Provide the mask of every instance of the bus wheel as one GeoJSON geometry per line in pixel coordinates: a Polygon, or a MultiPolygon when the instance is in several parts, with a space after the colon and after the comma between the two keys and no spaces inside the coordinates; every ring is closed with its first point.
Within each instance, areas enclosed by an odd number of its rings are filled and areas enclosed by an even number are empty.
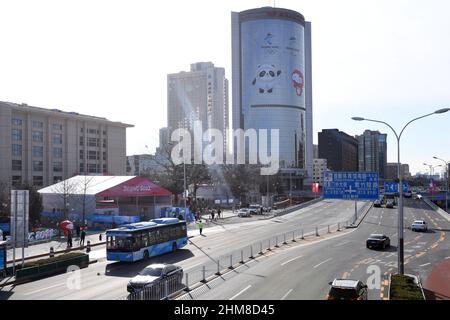
{"type": "Polygon", "coordinates": [[[149,259],[149,253],[146,249],[144,252],[144,258],[142,259],[147,260],[149,259]]]}
{"type": "Polygon", "coordinates": [[[177,244],[174,242],[172,246],[172,252],[176,252],[177,248],[177,244]]]}

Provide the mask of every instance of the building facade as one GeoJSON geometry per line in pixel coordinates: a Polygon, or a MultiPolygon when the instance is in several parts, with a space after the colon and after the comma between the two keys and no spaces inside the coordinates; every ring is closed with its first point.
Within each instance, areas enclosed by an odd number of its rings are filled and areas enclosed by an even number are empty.
{"type": "Polygon", "coordinates": [[[314,166],[313,173],[313,182],[315,183],[319,183],[320,186],[323,186],[324,178],[324,172],[329,169],[327,169],[327,159],[314,159],[313,162],[314,166]]]}
{"type": "Polygon", "coordinates": [[[337,129],[325,129],[318,133],[318,139],[319,143],[318,148],[318,158],[327,159],[328,168],[333,171],[358,171],[358,140],[351,136],[337,129]]]}
{"type": "MultiPolygon", "coordinates": [[[[398,168],[397,163],[386,163],[385,179],[389,180],[393,180],[398,178],[398,168]]],[[[403,176],[401,176],[405,179],[411,178],[411,174],[409,170],[409,165],[407,164],[402,164],[401,167],[403,176]]]]}
{"type": "Polygon", "coordinates": [[[225,133],[228,128],[228,81],[225,77],[225,68],[216,68],[212,62],[198,62],[191,65],[190,71],[171,74],[167,75],[167,100],[168,106],[167,121],[170,132],[178,128],[184,128],[192,131],[194,127],[194,121],[202,121],[202,132],[209,128],[220,130],[223,134],[224,153],[226,151],[227,141],[227,136],[225,133]]]}
{"type": "Polygon", "coordinates": [[[363,134],[355,137],[358,141],[358,167],[359,171],[363,172],[365,171],[378,172],[381,179],[385,178],[386,171],[387,157],[387,134],[382,134],[378,131],[365,130],[363,134]]]}
{"type": "MultiPolygon", "coordinates": [[[[280,8],[265,7],[241,12],[232,12],[231,20],[232,32],[233,130],[242,129],[267,129],[270,137],[270,129],[279,129],[279,152],[281,173],[283,177],[283,169],[287,169],[286,176],[292,177],[292,169],[298,169],[294,174],[296,184],[301,188],[304,181],[308,184],[312,182],[313,160],[312,91],[311,48],[311,24],[298,12],[280,8]]],[[[233,149],[235,154],[244,152],[242,144],[239,151],[236,144],[233,149]]],[[[268,145],[270,150],[271,138],[269,137],[268,145]]]]}
{"type": "Polygon", "coordinates": [[[6,102],[0,102],[0,180],[15,185],[27,183],[37,186],[46,186],[79,174],[95,175],[104,173],[118,175],[126,175],[126,129],[134,126],[127,124],[109,121],[105,118],[84,115],[73,112],[66,112],[56,109],[47,109],[6,102]]]}

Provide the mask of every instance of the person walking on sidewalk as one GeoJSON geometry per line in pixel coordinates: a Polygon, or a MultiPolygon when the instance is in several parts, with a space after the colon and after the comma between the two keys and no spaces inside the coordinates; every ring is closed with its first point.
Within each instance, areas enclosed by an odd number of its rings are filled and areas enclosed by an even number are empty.
{"type": "Polygon", "coordinates": [[[80,233],[80,246],[83,245],[84,245],[86,233],[84,229],[82,229],[80,233]]]}
{"type": "Polygon", "coordinates": [[[203,221],[201,219],[197,222],[197,226],[199,229],[200,235],[202,235],[202,231],[204,224],[203,226],[203,221]]]}
{"type": "Polygon", "coordinates": [[[217,213],[218,217],[218,219],[220,219],[221,213],[221,209],[219,208],[217,213]]]}
{"type": "Polygon", "coordinates": [[[68,248],[72,248],[72,237],[71,230],[68,230],[67,241],[67,246],[68,248]]]}

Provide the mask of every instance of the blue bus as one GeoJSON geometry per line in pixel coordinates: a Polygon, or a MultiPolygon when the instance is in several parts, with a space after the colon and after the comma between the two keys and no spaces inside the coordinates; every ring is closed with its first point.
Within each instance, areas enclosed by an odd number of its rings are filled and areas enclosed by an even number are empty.
{"type": "Polygon", "coordinates": [[[107,260],[114,261],[123,261],[132,262],[160,255],[169,252],[174,252],[178,249],[184,247],[188,242],[186,222],[175,218],[162,218],[151,220],[147,222],[143,222],[128,224],[115,229],[106,230],[107,246],[107,260]]]}

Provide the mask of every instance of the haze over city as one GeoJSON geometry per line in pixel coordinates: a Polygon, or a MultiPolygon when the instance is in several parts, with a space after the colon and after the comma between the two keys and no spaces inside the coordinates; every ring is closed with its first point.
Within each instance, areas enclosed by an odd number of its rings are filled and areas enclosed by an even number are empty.
{"type": "MultiPolygon", "coordinates": [[[[127,130],[127,154],[147,153],[146,144],[152,152],[158,145],[158,129],[167,125],[167,74],[187,70],[192,62],[209,61],[226,70],[226,77],[231,81],[231,41],[230,12],[265,6],[274,6],[272,1],[233,1],[166,1],[157,3],[145,1],[81,1],[73,2],[49,1],[8,1],[0,3],[0,11],[4,14],[0,22],[0,40],[5,49],[0,52],[0,100],[106,117],[110,120],[134,124],[135,128],[127,130]]],[[[361,134],[366,128],[388,134],[388,162],[396,162],[396,143],[391,132],[384,126],[366,122],[353,122],[352,115],[387,121],[398,130],[410,119],[449,106],[450,96],[447,86],[450,81],[450,45],[447,40],[450,34],[449,3],[445,1],[387,1],[286,1],[276,1],[276,6],[301,12],[312,25],[312,55],[314,143],[317,143],[317,132],[326,128],[337,128],[351,135],[361,134]]],[[[438,164],[432,157],[450,158],[448,139],[450,131],[448,115],[428,117],[408,128],[402,140],[402,160],[410,165],[411,173],[428,171],[423,162],[438,164]]]]}

